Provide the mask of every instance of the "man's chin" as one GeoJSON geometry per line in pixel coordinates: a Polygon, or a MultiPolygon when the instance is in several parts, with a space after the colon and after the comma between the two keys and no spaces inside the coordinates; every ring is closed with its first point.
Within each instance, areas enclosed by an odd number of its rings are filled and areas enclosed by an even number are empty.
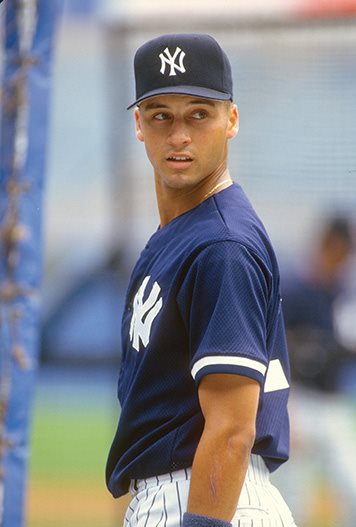
{"type": "Polygon", "coordinates": [[[164,182],[165,186],[173,190],[181,191],[185,190],[187,191],[191,191],[198,187],[199,185],[199,181],[195,181],[192,177],[187,176],[183,178],[180,174],[179,176],[170,178],[167,178],[164,182]]]}

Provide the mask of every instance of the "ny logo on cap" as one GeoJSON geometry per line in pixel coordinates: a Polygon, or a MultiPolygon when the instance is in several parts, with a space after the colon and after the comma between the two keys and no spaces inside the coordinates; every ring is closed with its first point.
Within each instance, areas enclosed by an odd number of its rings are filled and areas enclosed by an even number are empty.
{"type": "Polygon", "coordinates": [[[159,55],[161,62],[161,67],[160,72],[165,75],[166,65],[170,65],[170,71],[169,76],[176,76],[176,69],[182,73],[186,72],[183,62],[185,56],[185,52],[178,47],[176,49],[172,57],[168,47],[159,55]],[[175,62],[179,55],[179,65],[175,62]]]}

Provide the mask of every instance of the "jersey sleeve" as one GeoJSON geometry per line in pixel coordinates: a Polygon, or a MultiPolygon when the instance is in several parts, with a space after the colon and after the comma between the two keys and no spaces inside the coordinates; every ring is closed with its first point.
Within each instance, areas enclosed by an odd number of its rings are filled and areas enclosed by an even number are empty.
{"type": "Polygon", "coordinates": [[[266,344],[266,327],[270,274],[264,264],[243,245],[233,241],[215,242],[203,249],[192,263],[181,286],[178,297],[179,308],[188,334],[191,357],[191,373],[197,384],[206,375],[212,373],[231,373],[250,377],[263,384],[268,362],[266,344]]]}

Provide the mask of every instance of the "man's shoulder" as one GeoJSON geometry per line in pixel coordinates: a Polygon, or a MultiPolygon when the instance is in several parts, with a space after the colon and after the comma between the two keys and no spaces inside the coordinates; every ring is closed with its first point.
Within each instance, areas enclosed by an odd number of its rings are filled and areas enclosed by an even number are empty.
{"type": "Polygon", "coordinates": [[[251,252],[261,256],[273,253],[272,245],[269,238],[263,223],[246,195],[240,185],[235,184],[214,196],[209,204],[211,211],[211,217],[215,217],[216,221],[211,223],[207,220],[206,228],[200,228],[204,236],[213,243],[220,241],[226,241],[235,242],[237,245],[242,246],[251,252]]]}
{"type": "Polygon", "coordinates": [[[266,232],[262,223],[256,212],[241,187],[236,183],[216,194],[188,213],[186,217],[182,219],[182,224],[178,226],[179,234],[187,238],[191,238],[195,241],[200,240],[203,242],[212,242],[228,240],[233,240],[247,245],[250,243],[258,244],[260,240],[266,236],[266,232]]]}
{"type": "Polygon", "coordinates": [[[206,248],[212,246],[218,251],[221,244],[230,243],[236,246],[237,251],[242,247],[257,256],[263,261],[270,260],[273,250],[267,234],[262,223],[245,194],[239,185],[234,184],[213,196],[196,207],[176,219],[155,236],[154,243],[155,249],[160,255],[161,261],[181,263],[189,261],[206,248]]]}

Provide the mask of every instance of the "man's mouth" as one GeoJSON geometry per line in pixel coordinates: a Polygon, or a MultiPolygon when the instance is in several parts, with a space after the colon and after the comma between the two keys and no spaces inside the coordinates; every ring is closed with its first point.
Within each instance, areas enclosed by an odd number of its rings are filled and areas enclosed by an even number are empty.
{"type": "Polygon", "coordinates": [[[184,164],[189,163],[193,161],[192,157],[186,154],[172,154],[168,156],[167,155],[166,160],[169,162],[173,164],[184,164]]]}

